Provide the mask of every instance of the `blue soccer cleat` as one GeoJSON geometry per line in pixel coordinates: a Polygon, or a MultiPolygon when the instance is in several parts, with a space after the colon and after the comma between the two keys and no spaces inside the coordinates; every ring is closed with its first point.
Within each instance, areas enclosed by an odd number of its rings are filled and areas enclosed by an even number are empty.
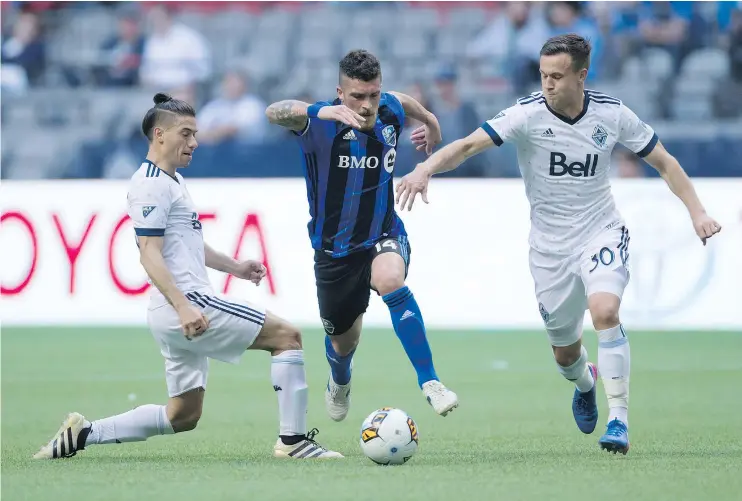
{"type": "Polygon", "coordinates": [[[594,364],[588,362],[588,368],[593,378],[594,382],[592,389],[583,393],[576,389],[573,398],[572,408],[575,421],[580,431],[586,434],[591,434],[595,429],[598,419],[598,409],[596,401],[597,369],[594,364]]]}
{"type": "Polygon", "coordinates": [[[628,429],[626,424],[616,418],[608,423],[606,433],[600,438],[599,443],[602,449],[615,453],[619,452],[626,455],[630,446],[629,442],[628,429]]]}

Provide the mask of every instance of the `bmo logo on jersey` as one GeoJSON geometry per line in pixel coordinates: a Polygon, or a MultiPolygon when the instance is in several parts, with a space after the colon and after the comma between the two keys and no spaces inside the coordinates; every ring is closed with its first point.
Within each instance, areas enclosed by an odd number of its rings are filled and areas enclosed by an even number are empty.
{"type": "MultiPolygon", "coordinates": [[[[351,156],[340,155],[338,158],[338,168],[359,169],[375,169],[379,167],[380,161],[379,157],[374,156],[370,157],[363,156],[359,158],[351,156]]],[[[384,157],[383,165],[385,170],[390,173],[393,171],[396,158],[396,152],[394,148],[390,148],[387,152],[384,157]]]]}
{"type": "Polygon", "coordinates": [[[347,168],[354,169],[358,168],[363,169],[367,168],[372,169],[378,168],[380,162],[379,158],[375,156],[369,157],[363,156],[359,158],[355,157],[340,155],[338,165],[339,168],[347,168]]]}
{"type": "Polygon", "coordinates": [[[574,177],[591,177],[595,175],[595,171],[597,166],[599,157],[598,154],[587,154],[584,162],[572,162],[568,164],[566,155],[560,152],[551,152],[550,157],[550,162],[549,175],[559,177],[567,175],[574,177]]]}

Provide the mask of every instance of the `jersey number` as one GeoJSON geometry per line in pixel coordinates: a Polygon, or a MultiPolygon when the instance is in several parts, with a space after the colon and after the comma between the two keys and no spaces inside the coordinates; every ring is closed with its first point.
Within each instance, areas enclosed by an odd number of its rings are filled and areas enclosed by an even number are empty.
{"type": "Polygon", "coordinates": [[[615,256],[613,250],[607,247],[603,247],[600,251],[592,256],[591,261],[595,264],[589,271],[591,274],[601,263],[605,266],[608,266],[613,263],[615,256]]]}
{"type": "Polygon", "coordinates": [[[384,240],[383,242],[379,242],[375,245],[377,252],[381,252],[383,247],[387,247],[395,251],[397,250],[397,245],[395,241],[393,240],[384,240]]]}

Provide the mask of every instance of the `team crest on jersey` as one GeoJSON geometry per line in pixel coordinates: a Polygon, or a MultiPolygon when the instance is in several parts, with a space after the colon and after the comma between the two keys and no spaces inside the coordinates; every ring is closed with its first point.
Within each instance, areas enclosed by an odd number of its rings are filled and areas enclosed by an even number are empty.
{"type": "Polygon", "coordinates": [[[156,206],[150,205],[148,206],[144,206],[142,209],[142,214],[145,219],[152,211],[156,209],[156,206]]]}
{"type": "Polygon", "coordinates": [[[382,131],[382,135],[386,144],[390,146],[395,147],[397,142],[395,128],[391,125],[387,125],[382,131]]]}
{"type": "Polygon", "coordinates": [[[335,328],[332,322],[326,319],[322,318],[323,327],[328,334],[331,335],[335,332],[335,328]]]}
{"type": "Polygon", "coordinates": [[[591,137],[598,146],[602,148],[605,147],[608,135],[604,128],[600,125],[596,125],[594,129],[591,137]]]}
{"type": "Polygon", "coordinates": [[[545,324],[548,323],[550,315],[543,304],[544,303],[539,303],[539,311],[542,318],[545,324]]]}

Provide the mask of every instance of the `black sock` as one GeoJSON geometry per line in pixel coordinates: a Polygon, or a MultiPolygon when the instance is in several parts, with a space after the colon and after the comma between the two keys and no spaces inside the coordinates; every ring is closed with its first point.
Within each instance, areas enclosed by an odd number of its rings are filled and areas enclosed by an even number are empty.
{"type": "Polygon", "coordinates": [[[280,438],[284,445],[295,445],[300,442],[306,439],[306,435],[280,435],[280,438]]]}

